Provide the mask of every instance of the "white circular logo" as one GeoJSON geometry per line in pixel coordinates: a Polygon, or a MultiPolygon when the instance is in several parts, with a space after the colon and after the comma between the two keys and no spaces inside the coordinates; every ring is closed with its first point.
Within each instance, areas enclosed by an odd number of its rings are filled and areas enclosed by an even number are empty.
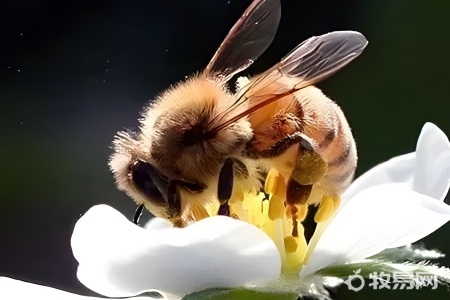
{"type": "Polygon", "coordinates": [[[346,280],[342,283],[346,284],[349,290],[357,292],[364,288],[365,284],[365,282],[364,278],[360,275],[361,269],[357,269],[359,270],[353,271],[355,275],[350,275],[347,280],[346,280]],[[360,282],[361,283],[357,286],[354,286],[352,282],[355,281],[355,280],[360,282]]]}

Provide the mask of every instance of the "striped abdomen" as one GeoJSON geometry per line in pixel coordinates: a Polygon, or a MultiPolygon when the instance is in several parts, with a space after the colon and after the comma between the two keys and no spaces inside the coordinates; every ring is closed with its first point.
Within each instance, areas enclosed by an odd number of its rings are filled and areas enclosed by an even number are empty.
{"type": "Polygon", "coordinates": [[[310,143],[315,152],[319,154],[328,166],[322,179],[315,183],[308,203],[318,203],[323,195],[340,195],[351,182],[356,167],[357,155],[355,143],[349,126],[340,108],[317,88],[313,86],[309,86],[272,104],[267,106],[250,116],[249,120],[254,130],[254,137],[248,146],[249,152],[259,154],[264,161],[262,165],[276,168],[288,179],[295,165],[296,158],[299,152],[298,143],[287,143],[288,147],[279,151],[273,145],[281,145],[280,141],[299,134],[304,135],[310,139],[310,143]]]}

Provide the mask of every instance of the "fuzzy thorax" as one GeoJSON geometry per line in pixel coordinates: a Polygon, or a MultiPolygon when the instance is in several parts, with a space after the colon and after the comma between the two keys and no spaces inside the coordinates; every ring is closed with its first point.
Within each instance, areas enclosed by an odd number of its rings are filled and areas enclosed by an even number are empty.
{"type": "Polygon", "coordinates": [[[172,176],[185,179],[193,179],[197,180],[217,174],[224,159],[229,156],[239,155],[245,144],[252,138],[252,129],[247,119],[242,119],[218,131],[212,129],[222,122],[227,120],[240,111],[238,109],[231,114],[224,114],[231,100],[232,95],[220,84],[210,80],[203,76],[196,76],[171,88],[161,95],[153,105],[145,112],[142,124],[142,140],[149,146],[151,158],[163,173],[170,177],[172,176]]]}

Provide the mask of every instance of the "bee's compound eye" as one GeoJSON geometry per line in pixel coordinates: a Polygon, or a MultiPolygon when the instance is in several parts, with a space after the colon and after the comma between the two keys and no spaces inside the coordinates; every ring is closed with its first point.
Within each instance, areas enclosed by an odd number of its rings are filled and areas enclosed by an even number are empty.
{"type": "Polygon", "coordinates": [[[158,188],[155,183],[156,178],[153,178],[154,172],[155,174],[154,168],[151,164],[139,160],[132,165],[130,169],[131,180],[138,191],[150,201],[163,204],[166,203],[162,194],[158,188]]]}

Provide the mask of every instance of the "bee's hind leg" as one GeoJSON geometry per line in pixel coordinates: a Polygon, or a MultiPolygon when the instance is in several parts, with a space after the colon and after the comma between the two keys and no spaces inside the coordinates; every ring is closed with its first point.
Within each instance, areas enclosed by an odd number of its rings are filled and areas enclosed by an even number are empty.
{"type": "Polygon", "coordinates": [[[341,197],[337,195],[331,196],[324,195],[319,205],[319,207],[314,217],[314,221],[317,223],[323,222],[328,220],[334,213],[340,205],[341,201],[341,197]]]}
{"type": "MultiPolygon", "coordinates": [[[[288,149],[295,144],[299,145],[293,170],[287,183],[286,196],[286,205],[291,214],[297,216],[297,220],[301,222],[306,218],[309,203],[308,202],[314,184],[320,181],[327,171],[328,165],[314,149],[312,142],[309,138],[300,132],[295,133],[287,136],[283,139],[278,141],[271,147],[259,153],[260,156],[268,158],[282,155],[288,149]]],[[[321,200],[316,214],[314,218],[315,222],[322,222],[328,219],[334,212],[340,204],[340,197],[336,195],[334,196],[324,195],[321,200]]]]}
{"type": "MultiPolygon", "coordinates": [[[[328,165],[321,157],[318,153],[314,151],[310,143],[304,138],[300,143],[300,147],[298,152],[294,169],[293,169],[291,178],[300,186],[309,186],[309,192],[311,192],[313,184],[319,182],[324,176],[327,171],[328,165]]],[[[317,223],[323,222],[329,219],[334,213],[340,205],[341,199],[338,194],[330,195],[326,194],[322,195],[318,209],[314,217],[314,221],[317,223]]],[[[310,194],[304,196],[300,201],[307,203],[310,195],[310,194]]],[[[292,188],[296,188],[294,184],[292,188]]]]}
{"type": "MultiPolygon", "coordinates": [[[[321,157],[314,149],[309,140],[304,137],[299,142],[299,148],[296,157],[295,164],[288,182],[286,198],[287,205],[298,209],[290,209],[302,212],[298,217],[299,221],[303,221],[306,217],[310,197],[314,185],[322,179],[326,172],[328,167],[326,162],[321,157]]],[[[314,218],[316,222],[321,222],[328,217],[330,209],[329,201],[326,201],[327,205],[320,205],[318,210],[314,218]]]]}

